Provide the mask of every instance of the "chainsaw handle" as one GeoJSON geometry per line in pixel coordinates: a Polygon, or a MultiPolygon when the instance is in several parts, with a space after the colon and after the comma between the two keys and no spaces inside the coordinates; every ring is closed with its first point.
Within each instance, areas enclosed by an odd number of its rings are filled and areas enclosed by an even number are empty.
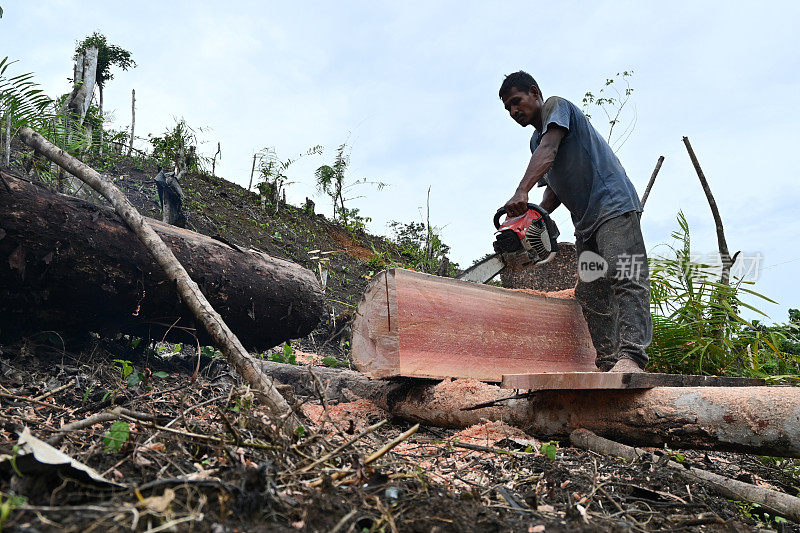
{"type": "MultiPolygon", "coordinates": [[[[497,210],[494,216],[493,221],[496,229],[500,229],[500,217],[505,214],[507,215],[506,207],[502,207],[497,210]]],[[[536,204],[527,203],[528,210],[532,210],[544,217],[548,215],[547,211],[546,211],[536,204]]]]}

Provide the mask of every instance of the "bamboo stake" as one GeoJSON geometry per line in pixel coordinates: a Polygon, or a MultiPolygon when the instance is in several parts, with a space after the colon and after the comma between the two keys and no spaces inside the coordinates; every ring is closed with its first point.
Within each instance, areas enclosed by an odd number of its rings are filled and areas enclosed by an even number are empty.
{"type": "Polygon", "coordinates": [[[131,109],[132,117],[130,136],[128,150],[128,157],[130,157],[132,153],[133,149],[133,145],[135,126],[135,89],[132,89],[131,109]]]}
{"type": "MultiPolygon", "coordinates": [[[[266,404],[276,422],[283,417],[290,425],[290,431],[299,426],[300,422],[276,387],[278,382],[259,371],[256,365],[239,340],[208,301],[169,248],[132,205],[121,191],[92,168],[52,144],[30,128],[24,127],[20,132],[20,136],[25,143],[89,185],[109,201],[121,217],[150,251],[156,261],[163,269],[170,280],[175,280],[180,297],[211,336],[234,369],[256,390],[262,393],[266,404]]],[[[284,424],[278,424],[280,431],[286,432],[284,424]]]]}
{"type": "Polygon", "coordinates": [[[665,158],[662,154],[658,159],[655,167],[650,178],[643,195],[641,201],[642,207],[643,209],[645,204],[659,172],[665,158]]]}

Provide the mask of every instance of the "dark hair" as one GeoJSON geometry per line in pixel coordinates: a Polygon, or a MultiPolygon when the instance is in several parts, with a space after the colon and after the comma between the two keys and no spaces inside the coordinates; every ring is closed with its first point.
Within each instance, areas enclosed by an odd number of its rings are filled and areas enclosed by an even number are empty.
{"type": "Polygon", "coordinates": [[[513,88],[523,92],[528,92],[531,86],[535,86],[541,97],[541,90],[533,77],[528,73],[524,71],[519,71],[508,75],[504,79],[499,90],[499,96],[501,99],[513,88]]]}

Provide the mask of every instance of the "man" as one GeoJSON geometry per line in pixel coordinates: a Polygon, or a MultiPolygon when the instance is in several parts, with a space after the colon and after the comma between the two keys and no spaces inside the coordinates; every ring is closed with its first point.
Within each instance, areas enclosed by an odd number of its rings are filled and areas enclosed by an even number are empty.
{"type": "Polygon", "coordinates": [[[642,372],[648,360],[645,350],[652,338],[649,278],[645,247],[639,222],[642,207],[636,191],[610,146],[591,124],[579,108],[565,99],[554,96],[544,101],[539,85],[530,74],[521,71],[506,76],[498,93],[510,115],[518,124],[535,128],[530,144],[532,157],[515,193],[505,206],[509,216],[519,216],[527,210],[528,194],[534,185],[545,186],[541,207],[550,213],[563,203],[570,212],[574,223],[580,276],[574,294],[582,307],[597,354],[596,364],[600,370],[618,372],[642,372]],[[602,262],[598,256],[608,265],[605,275],[593,280],[580,270],[581,264],[602,262]]]}

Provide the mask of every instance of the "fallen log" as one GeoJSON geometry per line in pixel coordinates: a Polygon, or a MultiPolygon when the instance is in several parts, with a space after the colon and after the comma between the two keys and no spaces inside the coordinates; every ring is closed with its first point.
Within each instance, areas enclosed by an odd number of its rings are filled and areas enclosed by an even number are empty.
{"type": "Polygon", "coordinates": [[[502,375],[536,372],[596,372],[594,349],[579,304],[573,299],[553,298],[531,292],[510,290],[398,269],[391,269],[374,276],[357,309],[352,327],[352,359],[355,367],[370,377],[380,378],[404,376],[428,378],[468,378],[500,382],[502,375]]]}
{"type": "Polygon", "coordinates": [[[473,380],[438,381],[417,379],[373,380],[357,372],[336,370],[322,367],[302,367],[261,361],[262,369],[282,382],[293,385],[299,394],[314,394],[313,371],[326,386],[326,396],[333,401],[350,401],[355,396],[367,399],[395,416],[434,427],[463,428],[480,423],[484,419],[512,424],[539,438],[548,439],[567,439],[573,430],[585,428],[601,436],[634,446],[707,449],[786,457],[800,457],[800,387],[658,387],[642,390],[626,390],[540,391],[527,398],[509,400],[496,405],[468,411],[463,410],[480,403],[495,402],[508,397],[509,391],[473,380]]]}
{"type": "MultiPolygon", "coordinates": [[[[159,340],[169,330],[168,340],[194,341],[183,329],[195,327],[193,314],[177,295],[175,283],[170,281],[145,247],[113,210],[53,192],[42,186],[5,174],[9,189],[0,189],[0,341],[7,342],[42,331],[55,331],[72,336],[91,331],[101,333],[122,332],[159,340]]],[[[322,289],[312,273],[296,264],[255,252],[238,249],[212,238],[151,219],[146,220],[170,248],[229,326],[248,349],[263,350],[287,340],[307,335],[318,323],[323,307],[322,289]]],[[[201,343],[212,344],[211,338],[202,326],[195,330],[201,343]]]]}
{"type": "MultiPolygon", "coordinates": [[[[698,468],[669,461],[666,465],[690,483],[704,483],[720,493],[727,498],[739,501],[746,501],[758,504],[768,511],[800,523],[800,498],[781,492],[754,485],[733,479],[698,468]]],[[[580,429],[573,432],[570,436],[570,442],[575,446],[604,455],[616,456],[632,462],[641,458],[651,457],[651,455],[643,450],[629,446],[600,437],[585,429],[580,429]]]]}

